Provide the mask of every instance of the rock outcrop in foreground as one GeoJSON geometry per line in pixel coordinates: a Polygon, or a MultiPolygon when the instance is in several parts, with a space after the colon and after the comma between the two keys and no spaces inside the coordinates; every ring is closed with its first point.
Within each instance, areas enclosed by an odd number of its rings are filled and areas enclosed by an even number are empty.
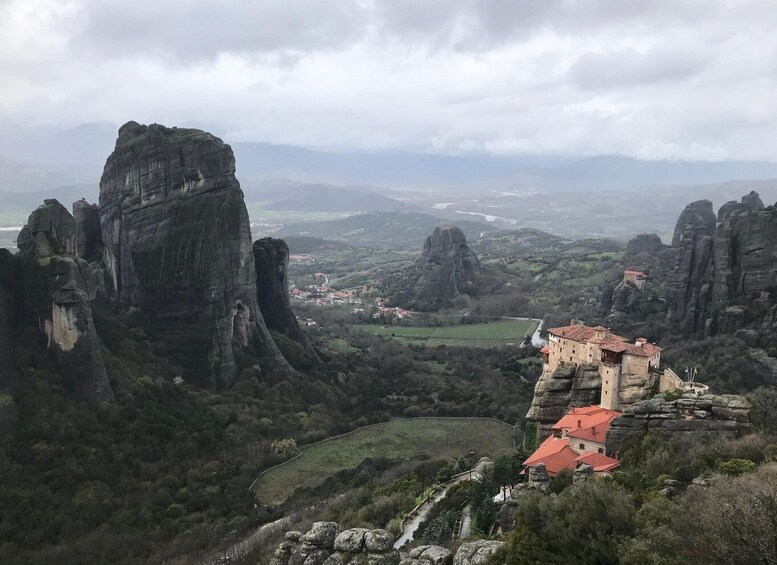
{"type": "Polygon", "coordinates": [[[402,274],[396,283],[388,283],[400,300],[419,310],[433,310],[450,306],[460,297],[477,294],[483,269],[478,258],[468,245],[464,233],[455,226],[435,228],[434,232],[425,241],[422,254],[415,263],[402,274]]]}
{"type": "Polygon", "coordinates": [[[123,311],[140,311],[147,319],[150,333],[188,366],[190,374],[199,371],[199,380],[226,389],[236,377],[234,350],[251,345],[269,364],[288,366],[268,332],[257,301],[255,264],[248,216],[239,184],[235,176],[235,160],[231,148],[213,135],[194,129],[169,128],[155,124],[148,126],[130,122],[120,128],[115,149],[108,159],[100,182],[100,217],[104,247],[104,260],[114,299],[123,311]]]}
{"type": "Polygon", "coordinates": [[[748,400],[741,396],[685,393],[682,397],[671,400],[659,397],[640,402],[624,409],[622,416],[613,420],[607,434],[607,451],[616,452],[625,438],[630,434],[650,431],[669,433],[675,438],[687,436],[697,439],[706,436],[716,439],[728,434],[732,435],[748,430],[751,406],[748,400]]]}
{"type": "Polygon", "coordinates": [[[339,525],[333,522],[315,522],[307,533],[292,531],[286,533],[285,540],[278,546],[269,565],[486,565],[494,554],[504,546],[504,542],[489,540],[480,540],[463,543],[454,556],[447,548],[431,545],[422,545],[410,550],[405,555],[393,548],[395,538],[386,530],[370,530],[363,528],[354,528],[341,531],[339,525]]]}
{"type": "Polygon", "coordinates": [[[49,349],[54,353],[63,376],[72,388],[75,398],[92,403],[113,400],[114,394],[109,382],[102,354],[102,345],[94,326],[90,302],[95,298],[96,289],[86,270],[87,263],[76,256],[76,222],[67,209],[55,200],[46,200],[44,204],[32,212],[25,227],[26,237],[19,240],[19,293],[22,297],[21,316],[41,329],[46,337],[49,349]]]}
{"type": "Polygon", "coordinates": [[[371,530],[356,528],[340,531],[339,525],[333,522],[316,522],[306,534],[293,531],[286,533],[286,539],[275,552],[269,565],[294,565],[298,564],[313,565],[355,565],[365,563],[380,565],[398,565],[400,561],[400,553],[393,548],[394,537],[386,530],[371,530]]]}

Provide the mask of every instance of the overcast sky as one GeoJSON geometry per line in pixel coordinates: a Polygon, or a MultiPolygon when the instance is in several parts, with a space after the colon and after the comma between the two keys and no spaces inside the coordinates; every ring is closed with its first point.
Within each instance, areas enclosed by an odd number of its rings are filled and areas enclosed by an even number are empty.
{"type": "Polygon", "coordinates": [[[446,153],[474,151],[509,153],[617,154],[652,159],[676,158],[698,160],[747,159],[777,160],[777,7],[774,0],[610,0],[459,0],[0,0],[0,123],[66,127],[93,121],[157,123],[206,126],[231,140],[255,140],[334,150],[410,149],[446,153]]]}

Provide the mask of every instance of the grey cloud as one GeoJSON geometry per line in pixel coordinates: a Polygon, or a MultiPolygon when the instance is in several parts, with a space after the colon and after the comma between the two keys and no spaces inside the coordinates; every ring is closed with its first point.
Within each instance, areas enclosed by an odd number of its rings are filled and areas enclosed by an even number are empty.
{"type": "Polygon", "coordinates": [[[654,49],[647,53],[640,53],[631,48],[620,52],[604,54],[588,52],[582,55],[570,68],[570,74],[576,84],[583,88],[593,90],[646,85],[670,81],[687,80],[703,70],[707,62],[699,53],[685,53],[668,49],[654,49]]]}
{"type": "Polygon", "coordinates": [[[649,158],[777,158],[777,137],[767,134],[777,119],[777,108],[771,99],[776,86],[777,17],[772,0],[741,0],[729,2],[658,0],[242,0],[0,0],[0,121],[57,127],[99,120],[213,124],[209,128],[241,138],[338,150],[379,150],[412,147],[433,151],[480,150],[499,152],[615,153],[649,158]]]}
{"type": "Polygon", "coordinates": [[[248,54],[287,51],[307,52],[339,48],[361,39],[365,26],[365,13],[356,0],[331,1],[327,0],[308,0],[303,3],[271,0],[233,0],[229,2],[216,2],[212,0],[182,0],[178,2],[150,0],[86,0],[82,6],[83,26],[76,42],[82,48],[93,48],[116,55],[129,56],[138,54],[173,59],[179,62],[213,59],[221,53],[228,52],[248,54]]]}

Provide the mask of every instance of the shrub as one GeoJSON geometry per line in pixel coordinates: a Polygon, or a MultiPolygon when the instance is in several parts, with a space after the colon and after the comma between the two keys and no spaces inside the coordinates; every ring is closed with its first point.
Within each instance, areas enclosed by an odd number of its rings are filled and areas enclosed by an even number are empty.
{"type": "Polygon", "coordinates": [[[720,462],[717,467],[720,472],[733,476],[739,476],[754,471],[756,468],[756,464],[750,460],[744,459],[731,459],[729,460],[720,462]]]}

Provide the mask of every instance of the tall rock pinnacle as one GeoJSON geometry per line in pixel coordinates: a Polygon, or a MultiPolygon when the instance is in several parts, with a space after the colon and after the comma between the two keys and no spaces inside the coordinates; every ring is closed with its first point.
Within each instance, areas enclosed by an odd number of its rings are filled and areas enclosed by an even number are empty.
{"type": "Polygon", "coordinates": [[[150,322],[148,326],[155,338],[164,342],[198,380],[225,388],[231,385],[236,376],[234,350],[251,345],[269,365],[288,366],[269,334],[257,302],[255,268],[249,220],[239,183],[235,176],[235,159],[231,148],[213,135],[196,129],[169,128],[156,124],[147,126],[129,122],[120,128],[115,149],[108,159],[100,182],[100,215],[104,244],[104,260],[117,302],[124,311],[139,310],[150,322]]]}
{"type": "Polygon", "coordinates": [[[68,381],[77,399],[92,403],[113,400],[114,394],[109,382],[102,354],[102,345],[94,326],[90,302],[95,298],[96,290],[87,273],[86,262],[75,256],[76,222],[67,209],[55,200],[46,200],[44,204],[31,213],[26,226],[27,237],[19,239],[20,283],[24,316],[34,322],[46,335],[49,349],[54,353],[61,371],[68,381]]]}
{"type": "Polygon", "coordinates": [[[483,269],[478,258],[468,245],[464,234],[457,226],[436,227],[432,234],[426,239],[421,257],[394,281],[388,281],[387,286],[394,289],[394,296],[420,310],[433,310],[450,306],[465,295],[476,295],[479,289],[483,269]]]}

